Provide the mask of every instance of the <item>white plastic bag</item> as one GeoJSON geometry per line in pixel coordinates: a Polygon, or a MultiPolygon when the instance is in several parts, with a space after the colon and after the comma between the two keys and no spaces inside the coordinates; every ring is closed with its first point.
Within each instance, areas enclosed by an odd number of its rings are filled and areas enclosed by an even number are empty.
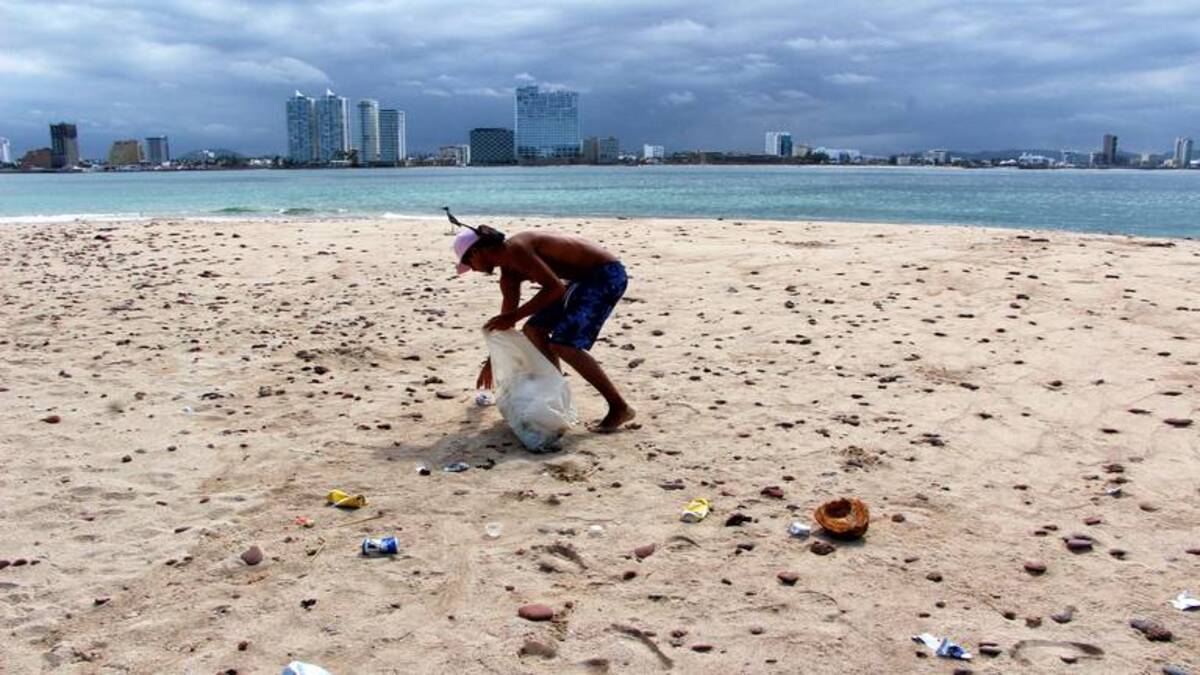
{"type": "Polygon", "coordinates": [[[544,451],[556,448],[559,440],[576,421],[576,413],[572,404],[569,387],[562,375],[522,333],[514,330],[502,331],[483,331],[490,355],[497,407],[524,446],[533,451],[544,451]]]}

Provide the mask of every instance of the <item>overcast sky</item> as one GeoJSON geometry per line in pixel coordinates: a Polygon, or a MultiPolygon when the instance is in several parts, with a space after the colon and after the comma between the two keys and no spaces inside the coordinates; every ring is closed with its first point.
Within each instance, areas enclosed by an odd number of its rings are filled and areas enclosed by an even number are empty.
{"type": "Polygon", "coordinates": [[[329,88],[353,101],[367,96],[407,111],[409,151],[463,142],[473,126],[512,126],[512,88],[529,82],[580,90],[583,135],[616,135],[628,150],[650,141],[678,148],[762,150],[764,131],[789,130],[798,143],[855,148],[879,154],[934,147],[968,150],[1020,147],[1096,149],[1104,132],[1118,133],[1122,150],[1166,150],[1180,134],[1200,137],[1200,0],[807,0],[730,2],[591,0],[572,2],[323,2],[128,0],[0,0],[0,135],[12,138],[15,153],[49,144],[47,124],[61,120],[78,123],[84,157],[104,157],[113,139],[168,134],[175,154],[201,147],[226,147],[253,154],[286,152],[284,101],[296,89],[315,95],[329,88]]]}

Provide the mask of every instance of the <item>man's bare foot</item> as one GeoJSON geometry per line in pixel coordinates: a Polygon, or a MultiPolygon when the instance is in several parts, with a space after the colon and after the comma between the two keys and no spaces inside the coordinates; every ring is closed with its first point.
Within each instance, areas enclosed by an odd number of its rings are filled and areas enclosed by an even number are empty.
{"type": "Polygon", "coordinates": [[[619,430],[621,426],[633,420],[636,416],[636,410],[628,406],[624,406],[619,408],[611,409],[605,418],[591,428],[591,431],[598,433],[611,433],[619,430]]]}

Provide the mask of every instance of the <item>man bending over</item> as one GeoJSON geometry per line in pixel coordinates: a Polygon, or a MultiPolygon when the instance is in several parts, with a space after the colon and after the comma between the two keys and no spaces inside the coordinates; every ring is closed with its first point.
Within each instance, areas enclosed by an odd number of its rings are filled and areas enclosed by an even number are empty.
{"type": "MultiPolygon", "coordinates": [[[[508,330],[527,317],[521,332],[560,370],[560,359],[568,364],[603,396],[609,407],[608,414],[591,429],[598,432],[613,432],[635,417],[635,413],[589,352],[606,320],[626,289],[627,279],[624,266],[614,255],[593,242],[573,235],[525,231],[508,238],[491,227],[462,229],[456,237],[454,245],[459,275],[471,270],[491,274],[498,267],[500,271],[501,313],[486,322],[484,330],[508,330]],[[521,284],[527,281],[540,285],[540,290],[525,303],[521,303],[521,284]]],[[[477,381],[477,388],[492,388],[491,364],[489,359],[484,364],[477,381]]],[[[452,223],[462,225],[451,216],[452,223]]]]}

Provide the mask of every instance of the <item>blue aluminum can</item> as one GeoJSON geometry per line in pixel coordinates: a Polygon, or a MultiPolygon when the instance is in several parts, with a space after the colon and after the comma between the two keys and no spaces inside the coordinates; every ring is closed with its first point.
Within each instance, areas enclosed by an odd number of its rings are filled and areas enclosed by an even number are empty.
{"type": "Polygon", "coordinates": [[[399,545],[396,537],[382,537],[380,538],[368,538],[363,540],[361,548],[363,556],[379,556],[394,555],[398,553],[399,549],[399,545]]]}

